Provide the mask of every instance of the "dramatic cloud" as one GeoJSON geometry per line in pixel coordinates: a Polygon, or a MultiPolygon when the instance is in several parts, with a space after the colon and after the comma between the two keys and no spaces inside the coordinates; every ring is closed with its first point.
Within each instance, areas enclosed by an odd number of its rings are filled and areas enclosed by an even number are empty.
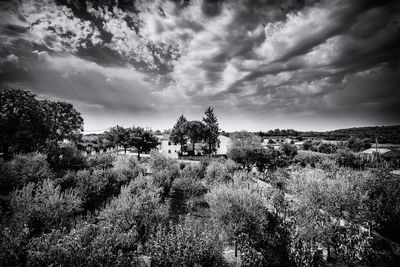
{"type": "Polygon", "coordinates": [[[353,0],[313,1],[263,1],[259,0],[213,1],[204,0],[182,1],[159,0],[155,1],[80,1],[33,1],[7,1],[0,4],[0,85],[14,88],[29,88],[43,97],[59,98],[75,103],[86,117],[91,128],[114,122],[110,114],[118,114],[117,123],[139,123],[128,119],[134,115],[137,120],[159,128],[170,127],[178,115],[183,112],[190,117],[199,117],[207,106],[214,106],[220,117],[222,127],[230,130],[248,127],[252,130],[276,128],[323,129],[359,125],[400,123],[398,116],[400,109],[399,69],[400,49],[400,3],[396,1],[353,0]],[[107,114],[107,122],[96,122],[96,114],[107,114]]]}

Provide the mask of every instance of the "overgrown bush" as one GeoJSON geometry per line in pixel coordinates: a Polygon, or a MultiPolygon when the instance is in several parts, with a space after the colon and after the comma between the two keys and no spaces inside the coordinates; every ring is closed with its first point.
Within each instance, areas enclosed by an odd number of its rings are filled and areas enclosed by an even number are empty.
{"type": "Polygon", "coordinates": [[[121,186],[129,182],[128,178],[120,172],[112,169],[108,169],[104,170],[97,169],[93,171],[82,170],[77,172],[74,181],[77,194],[81,197],[82,201],[82,207],[86,210],[92,212],[101,207],[105,204],[108,199],[119,194],[121,186]]]}
{"type": "Polygon", "coordinates": [[[317,164],[322,162],[322,161],[328,156],[321,153],[314,152],[308,151],[299,151],[297,155],[293,158],[292,162],[295,164],[298,164],[303,167],[309,166],[313,168],[315,168],[317,164]]]}
{"type": "Polygon", "coordinates": [[[11,198],[11,205],[13,212],[11,220],[13,227],[17,230],[21,230],[25,228],[29,231],[29,235],[38,235],[44,232],[48,232],[52,229],[66,227],[70,226],[75,215],[79,212],[81,201],[76,192],[72,190],[61,192],[60,187],[55,185],[53,181],[47,179],[36,185],[33,183],[29,183],[20,189],[14,191],[11,198]]]}
{"type": "Polygon", "coordinates": [[[206,169],[205,176],[206,179],[208,183],[211,183],[226,182],[232,179],[231,174],[233,172],[234,168],[234,164],[231,163],[231,161],[219,160],[215,160],[210,162],[206,169]]]}
{"type": "Polygon", "coordinates": [[[46,179],[53,179],[54,175],[46,159],[46,156],[47,155],[35,152],[25,154],[19,154],[15,156],[12,160],[6,162],[0,161],[0,194],[6,194],[10,192],[15,188],[23,185],[27,183],[35,183],[40,182],[46,179]]]}
{"type": "Polygon", "coordinates": [[[113,164],[113,170],[119,171],[120,172],[125,176],[126,176],[128,180],[132,180],[139,176],[140,175],[145,175],[146,171],[145,167],[136,159],[136,156],[119,156],[114,159],[113,164]]]}
{"type": "Polygon", "coordinates": [[[47,160],[53,170],[77,169],[81,169],[85,167],[86,163],[86,159],[82,155],[80,151],[73,145],[68,145],[60,146],[55,142],[51,142],[47,144],[46,152],[47,154],[47,160]]]}
{"type": "Polygon", "coordinates": [[[137,266],[139,262],[137,251],[137,247],[138,243],[135,229],[123,232],[109,225],[103,224],[99,225],[86,223],[69,232],[58,230],[54,230],[49,233],[36,238],[32,239],[28,246],[27,265],[30,266],[137,266]]]}
{"type": "Polygon", "coordinates": [[[169,158],[162,154],[157,151],[154,150],[150,152],[150,156],[149,165],[151,172],[153,173],[168,169],[177,164],[177,161],[173,159],[169,158]]]}
{"type": "Polygon", "coordinates": [[[222,245],[218,237],[218,233],[206,226],[209,225],[194,220],[186,219],[176,225],[172,225],[160,227],[146,245],[146,250],[152,258],[151,266],[186,266],[190,267],[199,266],[223,266],[224,262],[222,254],[222,245]]]}
{"type": "Polygon", "coordinates": [[[88,161],[88,166],[92,168],[105,169],[112,168],[115,160],[116,160],[117,156],[114,154],[108,153],[105,153],[101,154],[96,154],[96,155],[89,158],[88,161]]]}
{"type": "Polygon", "coordinates": [[[160,188],[156,187],[152,184],[151,178],[141,176],[131,182],[127,185],[122,187],[121,193],[110,202],[100,213],[98,217],[100,221],[103,221],[121,231],[125,232],[133,228],[137,231],[138,240],[144,242],[154,230],[157,225],[163,221],[166,216],[166,209],[160,202],[160,188]]]}

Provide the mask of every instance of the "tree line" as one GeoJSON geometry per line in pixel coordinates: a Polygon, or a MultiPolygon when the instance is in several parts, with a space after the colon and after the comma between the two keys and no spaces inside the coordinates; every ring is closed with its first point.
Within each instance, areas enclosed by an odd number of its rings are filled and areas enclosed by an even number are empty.
{"type": "Polygon", "coordinates": [[[219,144],[219,139],[218,139],[220,132],[218,121],[213,109],[214,108],[209,107],[205,112],[205,117],[200,121],[194,120],[189,122],[183,114],[178,118],[176,124],[173,126],[170,137],[171,142],[175,143],[180,145],[181,149],[180,153],[182,154],[185,150],[189,140],[192,146],[190,153],[195,154],[195,144],[199,142],[203,142],[206,144],[201,148],[206,154],[211,155],[215,155],[219,144]]]}

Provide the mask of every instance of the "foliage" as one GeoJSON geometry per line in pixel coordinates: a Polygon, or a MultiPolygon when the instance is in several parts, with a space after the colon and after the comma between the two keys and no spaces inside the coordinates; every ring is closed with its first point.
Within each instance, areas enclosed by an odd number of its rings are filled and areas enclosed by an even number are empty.
{"type": "Polygon", "coordinates": [[[356,154],[347,149],[346,150],[338,149],[336,155],[336,162],[339,167],[349,167],[355,169],[364,169],[369,162],[369,159],[366,158],[359,154],[356,154]]]}
{"type": "Polygon", "coordinates": [[[56,143],[58,142],[48,142],[46,150],[47,156],[47,160],[52,168],[52,169],[56,170],[75,169],[79,169],[85,167],[86,161],[79,150],[77,149],[75,145],[65,145],[61,146],[56,143]]]}
{"type": "Polygon", "coordinates": [[[188,120],[184,117],[183,113],[178,119],[172,130],[170,137],[170,139],[173,143],[178,144],[180,144],[181,148],[181,153],[182,153],[184,145],[185,145],[187,141],[187,137],[182,126],[188,120]]]}
{"type": "Polygon", "coordinates": [[[317,164],[322,163],[322,162],[326,157],[327,156],[321,153],[309,151],[299,151],[297,155],[293,158],[292,162],[296,164],[300,164],[300,166],[304,167],[308,166],[314,168],[315,168],[317,164]]]}
{"type": "Polygon", "coordinates": [[[218,222],[227,235],[229,240],[233,240],[242,233],[246,233],[251,237],[262,234],[263,229],[262,229],[264,214],[266,211],[260,189],[251,184],[247,183],[249,187],[236,184],[221,184],[212,188],[210,192],[206,195],[206,199],[209,204],[212,215],[218,222]]]}
{"type": "Polygon", "coordinates": [[[26,258],[27,250],[26,248],[28,241],[27,231],[22,231],[14,233],[8,227],[0,229],[0,266],[24,266],[26,263],[26,258]]]}
{"type": "Polygon", "coordinates": [[[47,179],[37,185],[32,183],[28,183],[20,189],[14,191],[11,198],[11,205],[13,212],[12,218],[11,219],[15,228],[21,230],[26,227],[28,230],[30,235],[38,235],[43,232],[47,232],[53,229],[70,226],[73,218],[79,211],[81,201],[76,192],[72,190],[61,192],[60,187],[55,185],[53,181],[47,179]]]}
{"type": "Polygon", "coordinates": [[[205,141],[208,145],[207,150],[207,154],[214,154],[217,152],[217,148],[219,144],[219,138],[218,140],[219,132],[219,127],[217,119],[214,113],[213,108],[209,107],[205,112],[206,117],[203,117],[203,122],[204,122],[206,126],[205,133],[205,141]]]}
{"type": "Polygon", "coordinates": [[[231,174],[232,174],[235,167],[234,166],[234,162],[230,161],[220,160],[214,160],[209,163],[209,164],[206,169],[205,173],[205,177],[208,183],[217,183],[230,181],[232,179],[231,174]]]}
{"type": "Polygon", "coordinates": [[[106,223],[123,232],[125,232],[131,229],[136,229],[138,240],[144,242],[154,230],[157,225],[161,222],[165,216],[165,208],[160,203],[160,188],[153,186],[150,178],[141,176],[132,181],[127,185],[122,187],[121,193],[110,202],[99,214],[99,220],[106,223]]]}
{"type": "Polygon", "coordinates": [[[352,136],[348,139],[348,140],[346,144],[349,149],[356,152],[362,151],[367,149],[371,147],[370,141],[368,138],[362,139],[352,136]]]}
{"type": "Polygon", "coordinates": [[[150,156],[149,166],[152,173],[153,172],[154,173],[160,171],[165,170],[169,168],[177,163],[176,160],[170,158],[156,151],[151,151],[150,156]]]}
{"type": "Polygon", "coordinates": [[[137,251],[136,253],[138,243],[135,228],[126,232],[122,232],[109,225],[103,224],[92,224],[86,223],[67,233],[60,230],[54,230],[49,233],[33,239],[29,244],[28,251],[28,265],[31,266],[137,266],[139,262],[137,251]]]}
{"type": "Polygon", "coordinates": [[[176,225],[169,225],[169,227],[160,227],[151,239],[147,244],[146,249],[151,257],[152,259],[152,266],[186,266],[190,267],[199,266],[220,266],[224,264],[222,254],[222,245],[218,238],[218,233],[207,227],[206,224],[189,219],[186,219],[176,225]]]}
{"type": "Polygon", "coordinates": [[[193,155],[195,152],[195,144],[205,139],[206,127],[204,123],[200,121],[187,121],[181,125],[182,130],[189,139],[192,144],[192,149],[193,155]]]}
{"type": "Polygon", "coordinates": [[[283,143],[280,148],[280,150],[283,155],[286,159],[286,160],[290,160],[297,155],[297,149],[294,145],[287,143],[283,143]]]}
{"type": "Polygon", "coordinates": [[[103,169],[105,169],[112,168],[117,157],[115,154],[108,153],[104,153],[102,154],[97,154],[88,158],[88,166],[92,168],[103,169]]]}
{"type": "Polygon", "coordinates": [[[140,159],[140,154],[145,152],[149,152],[151,149],[156,148],[159,144],[158,139],[149,131],[145,131],[143,128],[139,127],[132,127],[130,130],[129,137],[129,141],[131,145],[135,147],[137,151],[138,159],[140,159]]]}
{"type": "Polygon", "coordinates": [[[39,102],[43,111],[46,126],[49,131],[49,140],[58,141],[62,141],[65,139],[70,140],[76,142],[81,138],[81,133],[83,130],[83,119],[78,111],[75,110],[72,104],[64,102],[56,101],[43,100],[39,102]]]}
{"type": "Polygon", "coordinates": [[[30,182],[35,183],[43,181],[45,179],[53,179],[54,175],[50,168],[49,164],[46,160],[46,155],[40,153],[34,152],[35,153],[22,154],[18,154],[11,160],[7,162],[0,162],[0,194],[6,194],[12,191],[16,187],[21,186],[25,184],[30,182]]]}
{"type": "Polygon", "coordinates": [[[0,116],[0,132],[1,148],[5,158],[10,158],[10,152],[18,153],[19,152],[30,152],[35,150],[44,149],[46,141],[61,141],[65,139],[73,141],[77,141],[83,128],[83,119],[70,103],[35,99],[36,95],[27,91],[12,89],[5,90],[0,90],[0,101],[1,105],[0,116]]]}
{"type": "Polygon", "coordinates": [[[47,131],[44,119],[45,117],[41,108],[40,101],[35,98],[35,94],[28,91],[12,89],[0,89],[0,130],[1,150],[4,154],[4,158],[7,159],[10,157],[10,152],[30,152],[38,149],[44,147],[46,139],[49,133],[47,131]]]}

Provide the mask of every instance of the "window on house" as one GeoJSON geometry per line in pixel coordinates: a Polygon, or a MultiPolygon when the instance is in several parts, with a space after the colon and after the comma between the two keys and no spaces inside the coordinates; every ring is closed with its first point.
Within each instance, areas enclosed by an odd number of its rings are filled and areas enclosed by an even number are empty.
{"type": "Polygon", "coordinates": [[[171,150],[168,150],[169,155],[171,152],[171,150]]]}
{"type": "Polygon", "coordinates": [[[168,143],[169,147],[171,144],[170,140],[168,143]]]}

